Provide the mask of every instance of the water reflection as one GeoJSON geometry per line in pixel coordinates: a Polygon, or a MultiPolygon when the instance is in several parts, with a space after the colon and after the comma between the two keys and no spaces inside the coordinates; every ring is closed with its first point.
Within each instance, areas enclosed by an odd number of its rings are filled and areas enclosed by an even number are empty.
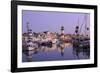
{"type": "Polygon", "coordinates": [[[81,59],[81,56],[85,56],[83,57],[88,58],[90,57],[90,49],[86,47],[73,47],[73,53],[76,57],[77,59],[81,59]],[[80,55],[81,54],[83,55],[80,55]]]}
{"type": "Polygon", "coordinates": [[[63,42],[59,44],[44,45],[39,45],[38,48],[37,48],[33,50],[28,51],[30,50],[23,50],[22,61],[25,62],[40,61],[46,61],[61,60],[70,60],[85,59],[89,59],[90,57],[90,48],[88,47],[83,47],[73,46],[73,44],[71,43],[63,43],[63,42]]]}

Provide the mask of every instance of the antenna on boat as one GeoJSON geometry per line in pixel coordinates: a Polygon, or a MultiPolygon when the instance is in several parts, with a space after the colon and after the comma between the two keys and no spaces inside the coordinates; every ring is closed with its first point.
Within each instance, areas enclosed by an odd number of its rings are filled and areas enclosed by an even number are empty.
{"type": "Polygon", "coordinates": [[[78,18],[78,27],[79,25],[79,16],[78,18]]]}
{"type": "Polygon", "coordinates": [[[27,34],[29,30],[29,22],[25,23],[27,24],[26,28],[27,26],[27,34]]]}

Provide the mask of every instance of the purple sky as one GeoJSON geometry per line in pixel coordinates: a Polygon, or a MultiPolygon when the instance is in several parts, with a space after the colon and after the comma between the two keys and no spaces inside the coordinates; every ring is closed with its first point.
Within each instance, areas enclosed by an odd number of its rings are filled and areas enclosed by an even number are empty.
{"type": "MultiPolygon", "coordinates": [[[[26,32],[27,28],[26,30],[26,26],[27,24],[25,23],[29,22],[30,28],[31,28],[33,32],[40,32],[47,31],[56,32],[60,33],[60,30],[61,26],[64,26],[65,30],[65,33],[74,33],[75,29],[75,25],[76,26],[78,25],[78,21],[79,21],[79,26],[86,23],[88,27],[90,26],[90,14],[83,13],[67,12],[69,13],[65,12],[53,12],[39,11],[26,10],[22,10],[22,32],[26,32]],[[85,17],[86,15],[87,22],[86,22],[85,17]]],[[[82,32],[84,32],[84,25],[83,25],[82,32]]]]}

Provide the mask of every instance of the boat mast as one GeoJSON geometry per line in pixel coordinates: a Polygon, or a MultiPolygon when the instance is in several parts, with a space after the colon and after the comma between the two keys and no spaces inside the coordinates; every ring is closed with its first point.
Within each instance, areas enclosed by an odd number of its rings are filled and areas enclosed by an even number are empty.
{"type": "Polygon", "coordinates": [[[83,22],[80,28],[80,34],[84,23],[85,25],[84,26],[85,28],[83,34],[84,32],[84,36],[88,35],[86,34],[87,28],[87,15],[85,14],[83,22]]]}
{"type": "Polygon", "coordinates": [[[87,15],[85,15],[85,38],[87,36],[86,32],[87,28],[87,15]]]}
{"type": "Polygon", "coordinates": [[[25,23],[27,24],[26,28],[27,26],[27,35],[29,32],[29,22],[25,23]]]}
{"type": "Polygon", "coordinates": [[[78,38],[79,35],[79,17],[78,19],[78,24],[75,29],[75,32],[78,38]]]}

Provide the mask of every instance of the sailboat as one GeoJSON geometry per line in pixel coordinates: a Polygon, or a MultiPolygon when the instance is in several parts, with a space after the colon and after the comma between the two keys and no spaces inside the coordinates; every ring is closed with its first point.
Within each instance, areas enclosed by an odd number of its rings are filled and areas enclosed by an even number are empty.
{"type": "MultiPolygon", "coordinates": [[[[80,35],[83,25],[83,23],[79,29],[79,26],[76,26],[76,31],[75,29],[76,36],[73,40],[73,46],[76,47],[84,47],[89,48],[90,46],[90,39],[88,35],[87,36],[87,32],[89,29],[87,26],[87,16],[85,15],[84,19],[86,23],[85,24],[85,30],[84,34],[86,34],[82,36],[80,35]]],[[[79,22],[79,21],[78,20],[78,22],[79,22]]],[[[78,25],[79,25],[79,24],[78,23],[78,25]]]]}

